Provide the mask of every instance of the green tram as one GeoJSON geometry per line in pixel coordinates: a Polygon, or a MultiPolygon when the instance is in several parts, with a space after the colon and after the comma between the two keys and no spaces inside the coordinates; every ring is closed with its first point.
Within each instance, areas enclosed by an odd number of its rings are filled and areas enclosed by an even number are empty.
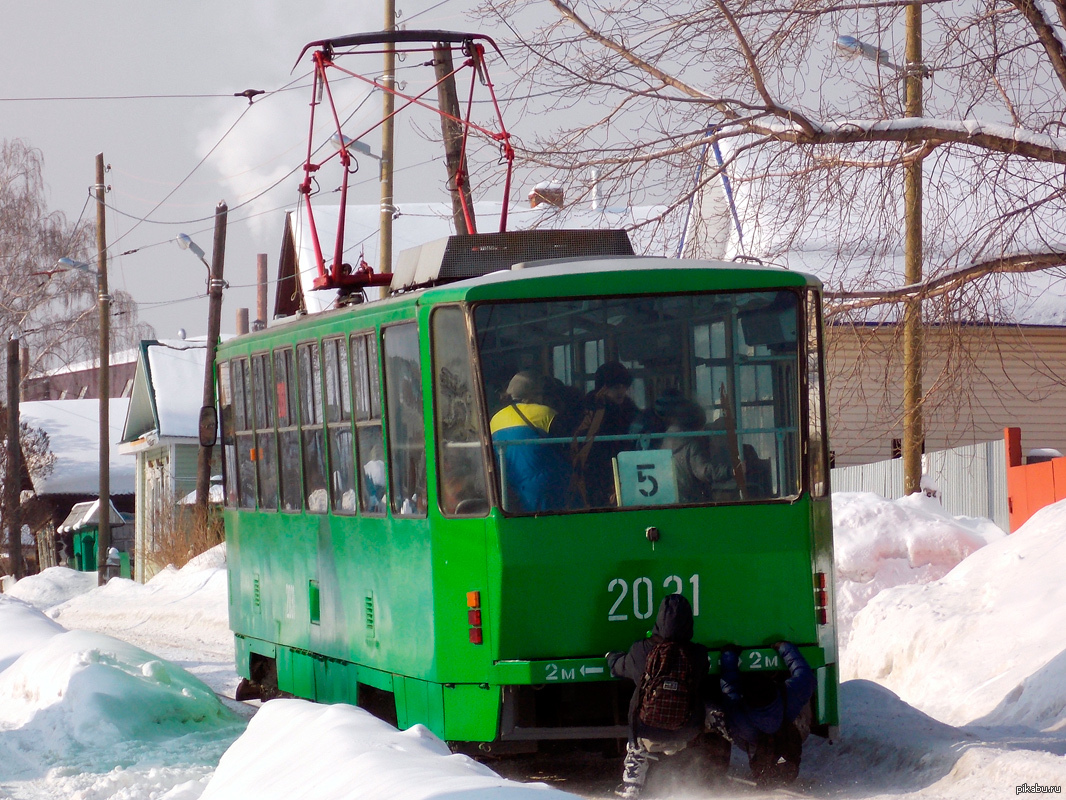
{"type": "Polygon", "coordinates": [[[603,655],[649,633],[661,597],[681,591],[695,609],[695,639],[717,652],[729,642],[743,647],[742,669],[782,669],[771,644],[783,638],[797,643],[818,676],[812,730],[827,737],[838,723],[831,514],[823,384],[820,284],[814,277],[774,267],[632,256],[626,236],[612,231],[604,248],[569,247],[565,233],[463,235],[400,257],[422,288],[284,323],[221,343],[217,365],[225,472],[225,521],[237,670],[252,690],[362,706],[404,728],[419,722],[445,740],[499,750],[547,739],[624,738],[629,685],[610,678],[603,655]],[[605,437],[614,489],[607,502],[565,491],[527,512],[507,485],[505,447],[551,448],[562,458],[587,443],[588,436],[537,432],[518,440],[492,442],[489,420],[508,403],[501,396],[517,372],[537,372],[580,404],[603,363],[622,363],[632,379],[627,396],[643,415],[668,393],[699,405],[705,425],[667,432],[647,427],[605,437]],[[728,474],[713,491],[692,497],[681,490],[668,441],[689,438],[726,461],[728,474]]]}

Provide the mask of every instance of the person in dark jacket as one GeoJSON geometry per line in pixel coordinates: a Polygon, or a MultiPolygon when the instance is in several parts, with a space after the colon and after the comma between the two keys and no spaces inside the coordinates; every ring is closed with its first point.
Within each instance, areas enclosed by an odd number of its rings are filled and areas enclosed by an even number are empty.
{"type": "Polygon", "coordinates": [[[627,368],[619,362],[611,361],[601,365],[594,374],[594,389],[585,396],[583,403],[583,415],[573,435],[571,452],[574,474],[575,501],[578,507],[599,508],[616,504],[612,459],[628,445],[623,441],[603,439],[608,437],[628,434],[639,409],[627,395],[633,379],[627,368]]]}
{"type": "Polygon", "coordinates": [[[693,628],[693,612],[690,603],[682,594],[672,594],[662,599],[651,636],[636,641],[627,652],[612,652],[607,654],[607,662],[612,675],[634,681],[635,687],[629,709],[629,725],[630,731],[623,771],[623,782],[617,791],[618,795],[629,800],[639,797],[646,780],[651,754],[658,753],[670,756],[683,750],[703,732],[704,709],[702,684],[694,702],[690,723],[677,730],[665,730],[652,727],[642,722],[639,716],[640,706],[640,687],[649,655],[658,644],[664,641],[684,642],[690,660],[702,683],[709,669],[707,649],[703,646],[692,642],[693,628]]]}
{"type": "Polygon", "coordinates": [[[773,786],[791,783],[798,774],[802,745],[810,726],[810,700],[814,692],[816,681],[813,671],[794,644],[782,641],[774,645],[788,669],[788,678],[782,683],[769,674],[757,672],[739,673],[739,648],[728,648],[722,653],[720,683],[723,699],[726,731],[730,739],[748,754],[754,780],[760,786],[773,786]]]}

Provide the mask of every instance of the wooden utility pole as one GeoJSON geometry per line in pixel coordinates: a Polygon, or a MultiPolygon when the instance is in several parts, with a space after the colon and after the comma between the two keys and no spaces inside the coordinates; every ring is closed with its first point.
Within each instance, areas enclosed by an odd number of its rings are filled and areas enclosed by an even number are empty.
{"type": "MultiPolygon", "coordinates": [[[[377,269],[378,273],[392,273],[393,221],[394,208],[393,185],[394,126],[395,98],[391,90],[395,89],[395,50],[391,44],[384,44],[384,68],[381,82],[385,88],[383,95],[383,112],[380,171],[381,200],[380,209],[379,254],[379,264],[377,269]]],[[[384,30],[391,33],[395,28],[395,0],[384,0],[384,30]]]]}
{"type": "MultiPolygon", "coordinates": [[[[905,303],[903,313],[903,422],[902,451],[905,495],[920,491],[924,434],[922,403],[923,326],[921,297],[914,297],[905,303]]],[[[914,286],[921,282],[923,254],[922,187],[923,162],[920,156],[904,164],[905,242],[905,284],[914,286]]],[[[906,6],[906,50],[905,63],[906,117],[920,117],[924,114],[922,98],[924,70],[922,48],[922,6],[917,2],[906,6]]]]}
{"type": "Polygon", "coordinates": [[[454,230],[457,234],[476,233],[476,224],[468,176],[463,157],[463,127],[452,118],[461,118],[461,112],[455,84],[453,59],[450,47],[445,43],[436,43],[434,50],[434,66],[438,89],[438,99],[448,179],[448,186],[452,201],[454,230]]]}
{"type": "MultiPolygon", "coordinates": [[[[209,282],[209,312],[206,345],[205,370],[202,399],[202,408],[215,408],[215,392],[214,373],[215,351],[220,335],[225,247],[227,227],[228,205],[221,200],[216,209],[213,248],[209,282]]],[[[211,462],[213,447],[201,444],[198,451],[198,461],[196,491],[196,507],[206,511],[209,498],[211,462]]]]}
{"type": "Polygon", "coordinates": [[[98,584],[103,586],[107,582],[106,568],[107,554],[111,545],[110,510],[109,440],[110,436],[109,413],[110,388],[109,373],[110,347],[110,297],[108,293],[106,236],[105,227],[105,197],[106,193],[104,156],[101,152],[96,157],[96,184],[97,214],[96,233],[98,257],[97,262],[98,305],[99,315],[99,346],[100,362],[98,376],[99,414],[99,497],[97,551],[98,584]]]}
{"type": "Polygon", "coordinates": [[[4,519],[7,535],[11,572],[17,581],[24,576],[20,513],[21,467],[19,390],[21,377],[19,343],[17,336],[13,336],[7,343],[7,418],[5,491],[4,496],[4,519]]]}

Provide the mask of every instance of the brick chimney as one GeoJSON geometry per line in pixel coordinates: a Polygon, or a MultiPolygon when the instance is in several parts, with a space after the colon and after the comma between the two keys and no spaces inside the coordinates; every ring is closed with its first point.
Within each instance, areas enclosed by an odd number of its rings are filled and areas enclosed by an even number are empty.
{"type": "Polygon", "coordinates": [[[534,208],[542,204],[546,204],[561,208],[564,206],[564,193],[563,188],[560,184],[553,182],[545,182],[535,185],[529,192],[530,207],[534,208]]]}

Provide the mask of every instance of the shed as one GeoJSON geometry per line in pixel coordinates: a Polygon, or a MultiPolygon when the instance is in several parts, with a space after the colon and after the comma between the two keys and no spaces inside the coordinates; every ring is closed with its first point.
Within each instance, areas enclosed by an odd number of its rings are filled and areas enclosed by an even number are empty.
{"type": "MultiPolygon", "coordinates": [[[[57,528],[57,532],[66,540],[70,536],[71,547],[68,565],[80,571],[95,571],[97,567],[97,534],[99,526],[99,499],[75,504],[67,516],[57,528]]],[[[111,546],[119,551],[123,577],[129,578],[129,555],[133,542],[132,516],[120,514],[112,502],[109,506],[109,518],[111,529],[111,546]]]]}

